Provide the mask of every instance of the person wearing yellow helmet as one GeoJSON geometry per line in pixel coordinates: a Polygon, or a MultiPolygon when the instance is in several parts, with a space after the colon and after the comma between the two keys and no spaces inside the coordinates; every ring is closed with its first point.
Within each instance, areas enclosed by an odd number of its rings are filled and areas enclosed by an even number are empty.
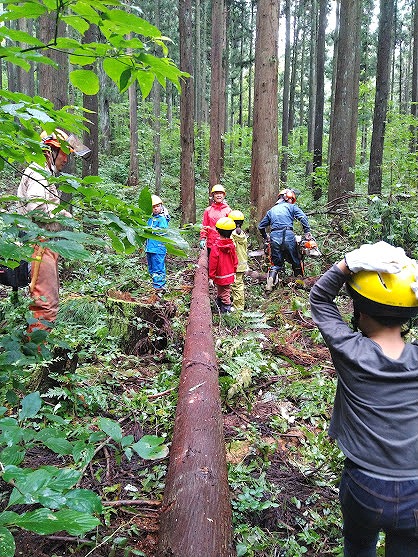
{"type": "Polygon", "coordinates": [[[203,249],[206,247],[209,255],[211,249],[215,241],[219,236],[219,235],[216,229],[216,222],[222,217],[226,217],[230,213],[231,209],[225,200],[226,192],[224,187],[220,184],[215,184],[211,189],[211,193],[213,201],[211,205],[204,210],[202,221],[202,227],[200,233],[200,248],[203,249]]]}
{"type": "Polygon", "coordinates": [[[307,217],[304,212],[300,209],[296,203],[296,193],[292,190],[287,188],[280,191],[278,196],[278,200],[274,206],[270,209],[259,223],[258,228],[265,242],[265,249],[271,253],[271,264],[267,278],[266,290],[270,291],[278,284],[279,274],[284,270],[285,260],[291,264],[294,276],[303,276],[304,272],[303,263],[299,252],[295,235],[293,229],[294,221],[297,220],[301,223],[306,239],[311,238],[309,222],[307,217]],[[270,237],[267,233],[266,228],[270,228],[270,237]]]}
{"type": "Polygon", "coordinates": [[[344,557],[375,556],[380,530],[385,533],[386,555],[395,557],[418,555],[417,511],[418,505],[418,344],[404,342],[405,324],[418,315],[418,266],[415,260],[409,259],[402,248],[394,247],[384,241],[373,244],[366,244],[348,253],[321,277],[312,288],[310,295],[311,313],[330,351],[338,379],[337,388],[329,432],[346,458],[340,485],[340,501],[343,517],[344,557]],[[344,284],[353,302],[354,314],[354,332],[342,317],[335,300],[344,284]]]}
{"type": "MultiPolygon", "coordinates": [[[[147,261],[148,271],[151,277],[155,295],[159,298],[163,295],[166,284],[166,257],[167,249],[164,243],[154,238],[147,238],[145,250],[147,261]]],[[[156,195],[151,195],[152,209],[152,214],[147,223],[150,228],[158,234],[164,234],[164,229],[168,229],[169,216],[163,205],[161,198],[156,195]]]]}
{"type": "Polygon", "coordinates": [[[229,313],[231,310],[231,285],[234,281],[238,263],[237,255],[234,243],[231,238],[231,235],[236,226],[234,221],[228,217],[221,217],[216,223],[216,228],[219,234],[209,254],[209,277],[217,287],[217,296],[216,303],[219,309],[220,313],[229,313]]]}
{"type": "Polygon", "coordinates": [[[231,237],[236,248],[238,260],[238,265],[234,282],[231,286],[231,296],[234,309],[239,311],[244,310],[245,302],[244,275],[248,268],[247,244],[248,246],[247,234],[242,229],[242,225],[244,221],[244,214],[238,210],[233,210],[229,213],[228,217],[234,220],[236,227],[233,231],[231,237]]]}

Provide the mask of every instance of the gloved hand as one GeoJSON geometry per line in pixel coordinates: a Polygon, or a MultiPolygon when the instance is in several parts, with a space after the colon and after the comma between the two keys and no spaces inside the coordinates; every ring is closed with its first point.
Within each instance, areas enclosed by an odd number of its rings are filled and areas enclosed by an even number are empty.
{"type": "Polygon", "coordinates": [[[209,279],[208,284],[209,284],[209,288],[210,287],[214,286],[214,283],[212,279],[209,279]]]}
{"type": "Polygon", "coordinates": [[[345,259],[347,266],[351,272],[355,273],[363,270],[389,273],[394,274],[400,272],[403,266],[411,261],[406,255],[403,248],[393,246],[385,242],[381,241],[374,244],[364,244],[359,248],[350,252],[345,255],[345,259]]]}
{"type": "Polygon", "coordinates": [[[310,233],[312,232],[308,232],[304,234],[304,239],[307,240],[312,240],[313,238],[312,234],[310,233]]]}
{"type": "Polygon", "coordinates": [[[200,249],[204,249],[206,246],[206,239],[201,239],[199,243],[200,249]]]}

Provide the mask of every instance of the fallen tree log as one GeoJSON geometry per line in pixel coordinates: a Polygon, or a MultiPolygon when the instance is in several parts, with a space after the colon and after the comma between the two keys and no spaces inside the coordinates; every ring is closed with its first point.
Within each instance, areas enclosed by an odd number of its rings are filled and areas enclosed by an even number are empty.
{"type": "Polygon", "coordinates": [[[232,540],[231,506],[227,475],[226,457],[215,350],[211,332],[212,322],[209,294],[206,250],[202,250],[196,272],[183,357],[173,438],[160,521],[158,557],[233,557],[235,553],[232,540]]]}

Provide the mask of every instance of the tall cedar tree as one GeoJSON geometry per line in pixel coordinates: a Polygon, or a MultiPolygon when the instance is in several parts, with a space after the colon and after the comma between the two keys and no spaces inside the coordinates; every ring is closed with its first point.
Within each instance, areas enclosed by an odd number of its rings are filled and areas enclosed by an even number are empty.
{"type": "Polygon", "coordinates": [[[328,200],[337,204],[343,201],[345,194],[354,190],[355,180],[354,170],[356,153],[356,140],[358,109],[359,72],[359,55],[361,3],[357,0],[341,0],[338,48],[336,65],[335,88],[333,111],[331,122],[331,134],[329,180],[328,200]]]}
{"type": "Polygon", "coordinates": [[[221,178],[223,173],[224,153],[224,144],[223,135],[225,132],[226,120],[226,70],[225,65],[226,57],[225,53],[226,43],[226,8],[224,0],[213,0],[212,5],[212,28],[211,51],[211,84],[210,107],[210,142],[209,165],[209,187],[221,182],[221,178]]]}
{"type": "Polygon", "coordinates": [[[390,76],[390,56],[392,45],[393,19],[394,11],[394,0],[380,0],[380,11],[378,41],[376,78],[376,86],[371,147],[370,155],[369,174],[368,193],[380,195],[382,187],[382,174],[383,152],[385,132],[385,125],[387,110],[389,92],[390,76]]]}
{"type": "Polygon", "coordinates": [[[257,7],[256,30],[254,93],[254,114],[251,173],[251,191],[252,223],[259,222],[265,213],[277,197],[278,189],[278,104],[277,100],[278,86],[278,40],[279,18],[279,0],[260,0],[257,7]]]}
{"type": "MultiPolygon", "coordinates": [[[[180,176],[181,206],[181,224],[192,223],[196,222],[195,180],[194,173],[194,85],[192,79],[188,79],[183,82],[180,100],[180,133],[181,153],[180,176]]],[[[192,22],[192,6],[191,0],[179,0],[179,23],[180,45],[180,68],[193,76],[193,51],[192,44],[193,36],[192,31],[193,27],[192,22]]]]}

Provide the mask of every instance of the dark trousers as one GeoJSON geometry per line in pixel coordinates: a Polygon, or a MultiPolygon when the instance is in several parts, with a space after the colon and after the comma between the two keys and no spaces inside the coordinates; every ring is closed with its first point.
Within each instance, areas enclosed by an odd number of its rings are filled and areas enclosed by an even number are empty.
{"type": "Polygon", "coordinates": [[[288,230],[284,232],[280,231],[271,233],[271,255],[274,269],[278,271],[283,271],[285,262],[286,260],[291,264],[294,276],[303,275],[303,266],[299,255],[295,235],[293,231],[288,230]]]}
{"type": "Polygon", "coordinates": [[[376,546],[380,530],[385,532],[385,557],[418,557],[418,480],[389,481],[373,478],[365,474],[348,460],[344,469],[340,485],[340,501],[343,515],[344,557],[376,557],[376,546]]]}

